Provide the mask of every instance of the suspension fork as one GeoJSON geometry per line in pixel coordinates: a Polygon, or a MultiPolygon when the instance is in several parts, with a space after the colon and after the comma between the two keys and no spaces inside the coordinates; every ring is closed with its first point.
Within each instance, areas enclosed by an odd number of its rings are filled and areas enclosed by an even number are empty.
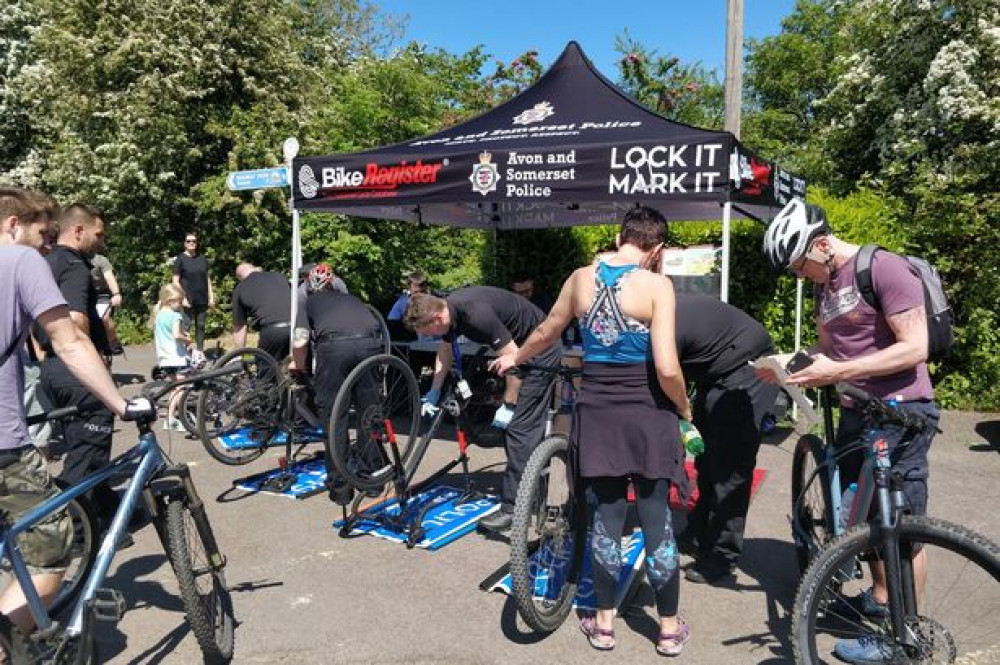
{"type": "MultiPolygon", "coordinates": [[[[172,500],[182,500],[192,515],[194,522],[205,548],[209,563],[215,571],[220,571],[226,566],[226,560],[220,551],[205,510],[205,506],[198,493],[191,477],[189,467],[185,464],[179,464],[167,468],[159,474],[158,478],[173,477],[179,480],[179,486],[167,491],[172,500]]],[[[158,532],[162,530],[163,519],[156,520],[158,532]]],[[[162,503],[162,496],[158,499],[152,499],[152,503],[162,503]]],[[[157,505],[157,512],[162,515],[162,510],[157,505]]],[[[165,534],[161,533],[161,540],[165,534]]]]}

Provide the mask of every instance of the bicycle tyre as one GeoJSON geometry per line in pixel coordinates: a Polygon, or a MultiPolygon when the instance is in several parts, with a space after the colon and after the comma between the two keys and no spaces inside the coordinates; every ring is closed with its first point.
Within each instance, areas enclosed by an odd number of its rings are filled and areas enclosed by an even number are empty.
{"type": "Polygon", "coordinates": [[[235,362],[242,363],[243,371],[227,377],[206,382],[200,389],[197,404],[197,435],[210,456],[223,464],[235,466],[246,464],[262,456],[276,433],[281,420],[281,395],[284,378],[276,361],[264,351],[254,348],[240,348],[224,354],[212,368],[218,369],[235,362]],[[222,438],[240,435],[240,445],[227,445],[222,438]]]}
{"type": "MultiPolygon", "coordinates": [[[[954,632],[950,621],[943,623],[925,613],[933,611],[965,613],[984,627],[984,645],[962,643],[968,654],[996,653],[995,629],[1000,623],[1000,602],[982,604],[971,597],[983,592],[991,593],[994,601],[1000,600],[1000,547],[984,537],[961,526],[935,518],[902,515],[899,524],[900,543],[915,543],[940,549],[928,557],[927,587],[935,580],[939,588],[925,590],[915,619],[916,625],[908,624],[908,629],[921,640],[920,646],[930,651],[913,660],[912,654],[886,652],[887,662],[955,662],[955,636],[968,637],[969,631],[954,632]],[[978,570],[982,573],[959,587],[958,580],[941,582],[942,578],[954,569],[967,576],[978,570]],[[992,608],[994,619],[982,618],[983,607],[992,608]],[[949,652],[943,661],[936,659],[937,650],[946,648],[949,652]],[[952,564],[947,554],[953,555],[957,560],[952,564]],[[950,600],[947,596],[954,593],[956,597],[950,600]]],[[[824,592],[830,588],[838,595],[845,579],[843,571],[864,554],[877,556],[877,529],[869,523],[854,527],[824,548],[812,562],[797,591],[792,612],[792,646],[795,662],[804,665],[815,665],[826,662],[821,658],[817,638],[822,613],[824,621],[837,621],[829,639],[851,635],[842,625],[858,621],[858,628],[873,636],[890,628],[885,623],[862,618],[860,612],[842,609],[824,592]]]]}
{"type": "Polygon", "coordinates": [[[178,417],[188,434],[198,437],[198,425],[197,410],[200,391],[192,389],[189,385],[181,389],[183,392],[178,402],[178,417]]]}
{"type": "Polygon", "coordinates": [[[198,528],[188,506],[181,500],[173,500],[166,504],[166,542],[168,553],[178,584],[187,620],[203,653],[206,664],[213,665],[227,663],[233,658],[234,642],[234,620],[232,603],[223,572],[212,567],[198,528]],[[199,580],[208,577],[210,585],[205,592],[199,589],[199,580]]]}
{"type": "Polygon", "coordinates": [[[370,304],[365,304],[376,320],[378,325],[377,339],[382,345],[382,354],[391,354],[391,336],[386,322],[380,311],[370,304]]]}
{"type": "MultiPolygon", "coordinates": [[[[79,595],[95,563],[102,536],[95,508],[92,503],[84,494],[70,501],[66,507],[72,521],[73,537],[69,565],[49,609],[51,615],[56,615],[72,605],[79,595]]],[[[54,482],[60,490],[65,490],[69,485],[54,478],[54,482]]]]}
{"type": "Polygon", "coordinates": [[[327,458],[350,486],[359,491],[379,491],[396,476],[385,423],[389,422],[393,425],[400,456],[405,470],[411,458],[420,428],[420,395],[417,380],[408,364],[396,356],[381,354],[365,359],[350,372],[338,392],[332,407],[326,442],[327,458]]]}
{"type": "Polygon", "coordinates": [[[581,534],[578,520],[582,519],[569,486],[569,442],[564,436],[553,436],[544,440],[533,452],[526,466],[518,488],[511,531],[510,571],[512,578],[512,593],[521,618],[534,630],[545,633],[553,632],[561,626],[572,609],[577,589],[577,574],[580,564],[573,540],[581,534]],[[561,584],[554,590],[547,586],[554,570],[558,576],[560,562],[566,562],[561,584]],[[559,514],[554,524],[549,523],[548,533],[540,533],[541,515],[559,514]],[[557,459],[565,471],[552,464],[557,459]],[[559,505],[550,505],[550,499],[555,499],[559,505]],[[551,570],[544,561],[553,562],[551,570]],[[544,579],[540,581],[540,573],[544,573],[544,579]]]}
{"type": "Polygon", "coordinates": [[[830,475],[823,465],[825,459],[824,444],[820,438],[810,433],[799,438],[793,453],[791,487],[793,527],[793,537],[800,574],[804,574],[815,555],[834,535],[833,524],[830,523],[830,475]],[[812,485],[807,485],[818,467],[820,470],[813,480],[812,485]],[[796,523],[801,527],[801,532],[795,529],[796,523]],[[805,490],[810,490],[810,495],[804,496],[805,490]]]}

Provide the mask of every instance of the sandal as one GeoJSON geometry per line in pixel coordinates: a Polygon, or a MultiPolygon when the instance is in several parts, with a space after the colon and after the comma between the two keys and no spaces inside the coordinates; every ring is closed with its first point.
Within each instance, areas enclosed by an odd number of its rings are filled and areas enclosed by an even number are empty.
{"type": "Polygon", "coordinates": [[[614,629],[603,629],[598,627],[594,616],[588,616],[580,620],[580,630],[585,634],[591,647],[597,650],[605,651],[609,651],[613,649],[615,645],[615,638],[614,629]],[[604,638],[603,642],[601,638],[604,638]]]}
{"type": "Polygon", "coordinates": [[[690,639],[691,633],[690,627],[686,622],[679,618],[678,621],[678,630],[674,633],[660,633],[656,647],[656,651],[660,656],[673,657],[680,655],[683,649],[684,644],[690,639]],[[664,642],[672,643],[668,646],[664,646],[664,642]]]}

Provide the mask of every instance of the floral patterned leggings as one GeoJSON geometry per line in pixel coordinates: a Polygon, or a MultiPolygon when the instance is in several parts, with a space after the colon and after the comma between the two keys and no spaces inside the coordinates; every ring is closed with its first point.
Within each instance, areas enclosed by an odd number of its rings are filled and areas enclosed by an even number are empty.
{"type": "MultiPolygon", "coordinates": [[[[677,615],[679,602],[678,554],[670,517],[671,513],[668,502],[670,483],[667,479],[652,480],[640,477],[633,477],[639,521],[645,540],[646,565],[647,575],[654,591],[658,613],[661,617],[677,615]]],[[[583,478],[588,508],[592,511],[591,549],[593,582],[598,608],[603,609],[614,609],[617,583],[622,567],[621,539],[624,531],[627,509],[626,490],[628,480],[624,477],[583,478]]]]}

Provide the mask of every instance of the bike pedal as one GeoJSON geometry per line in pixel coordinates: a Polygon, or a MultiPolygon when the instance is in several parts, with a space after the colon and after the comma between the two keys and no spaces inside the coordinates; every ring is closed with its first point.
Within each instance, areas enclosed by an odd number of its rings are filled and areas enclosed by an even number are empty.
{"type": "Polygon", "coordinates": [[[109,622],[116,622],[120,621],[124,614],[126,609],[126,602],[123,594],[118,590],[107,588],[98,588],[95,592],[91,605],[94,619],[98,621],[109,622]]]}

